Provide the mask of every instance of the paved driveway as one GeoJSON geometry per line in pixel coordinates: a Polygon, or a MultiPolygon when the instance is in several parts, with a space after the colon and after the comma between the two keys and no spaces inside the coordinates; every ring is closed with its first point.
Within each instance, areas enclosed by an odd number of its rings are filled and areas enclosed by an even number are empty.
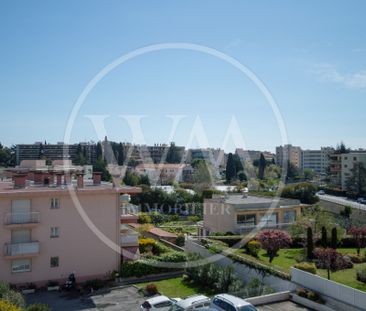
{"type": "Polygon", "coordinates": [[[128,287],[112,290],[106,293],[86,298],[75,298],[71,299],[63,295],[63,294],[48,292],[33,294],[26,296],[27,303],[44,303],[49,305],[53,311],[75,311],[79,310],[88,311],[102,310],[111,311],[138,311],[141,304],[145,299],[140,295],[135,287],[129,286],[128,287]]]}

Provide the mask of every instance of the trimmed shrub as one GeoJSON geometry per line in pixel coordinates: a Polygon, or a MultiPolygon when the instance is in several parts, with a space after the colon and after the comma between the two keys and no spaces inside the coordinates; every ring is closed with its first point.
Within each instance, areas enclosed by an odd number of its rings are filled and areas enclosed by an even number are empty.
{"type": "Polygon", "coordinates": [[[344,265],[346,269],[352,269],[353,267],[354,266],[352,261],[350,257],[346,255],[344,257],[343,255],[344,265]]]}
{"type": "Polygon", "coordinates": [[[176,244],[177,246],[181,246],[181,247],[185,245],[185,236],[181,234],[182,235],[179,235],[176,239],[176,244]]]}
{"type": "Polygon", "coordinates": [[[177,252],[172,252],[166,253],[158,257],[156,257],[156,260],[164,262],[186,262],[187,260],[187,255],[185,254],[187,253],[175,251],[177,252]]]}
{"type": "Polygon", "coordinates": [[[25,302],[23,297],[20,293],[13,290],[12,290],[8,284],[4,282],[0,282],[0,299],[1,299],[5,300],[18,307],[22,309],[23,308],[25,307],[25,302]]]}
{"type": "Polygon", "coordinates": [[[156,242],[153,246],[152,250],[153,254],[158,256],[160,255],[171,251],[171,249],[163,244],[159,242],[156,242]]]}
{"type": "Polygon", "coordinates": [[[158,294],[158,290],[156,285],[154,284],[148,284],[145,286],[145,290],[147,294],[147,295],[152,296],[158,294]]]}
{"type": "Polygon", "coordinates": [[[364,283],[366,283],[366,268],[362,268],[364,269],[357,270],[356,275],[357,280],[360,281],[364,283]]]}
{"type": "Polygon", "coordinates": [[[302,288],[301,288],[297,290],[297,295],[304,298],[307,298],[307,290],[306,290],[302,288]]]}
{"type": "Polygon", "coordinates": [[[34,305],[30,305],[26,310],[27,311],[51,311],[51,309],[48,305],[44,304],[32,304],[34,305]]]}
{"type": "Polygon", "coordinates": [[[251,240],[253,241],[248,242],[245,247],[247,251],[248,254],[254,257],[258,258],[258,254],[261,248],[261,244],[257,241],[255,240],[251,240]]]}
{"type": "Polygon", "coordinates": [[[312,291],[308,291],[307,296],[308,299],[321,304],[324,304],[324,300],[322,299],[318,293],[312,291]]]}
{"type": "Polygon", "coordinates": [[[154,239],[150,238],[142,238],[140,239],[139,240],[139,249],[140,253],[144,253],[150,251],[152,251],[154,246],[157,242],[154,239]]]}
{"type": "Polygon", "coordinates": [[[355,254],[351,253],[347,253],[346,256],[349,257],[352,262],[353,263],[357,264],[365,262],[365,257],[355,254]]]}
{"type": "Polygon", "coordinates": [[[314,263],[304,262],[300,262],[302,263],[295,264],[294,267],[300,270],[305,271],[309,273],[315,274],[317,273],[317,269],[315,264],[314,263]]]}
{"type": "Polygon", "coordinates": [[[13,304],[8,301],[0,299],[0,311],[21,311],[21,309],[17,307],[17,306],[13,304]]]}

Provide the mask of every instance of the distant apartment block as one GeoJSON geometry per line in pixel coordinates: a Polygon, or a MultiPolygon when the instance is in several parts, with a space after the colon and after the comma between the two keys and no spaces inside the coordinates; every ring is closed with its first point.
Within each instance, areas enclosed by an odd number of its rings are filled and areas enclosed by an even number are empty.
{"type": "Polygon", "coordinates": [[[352,177],[352,171],[356,163],[362,163],[366,169],[366,153],[358,152],[350,152],[352,153],[348,153],[342,154],[340,155],[341,161],[341,187],[344,192],[347,188],[347,182],[350,177],[352,177]]]}
{"type": "MultiPolygon", "coordinates": [[[[170,145],[164,144],[155,144],[151,146],[145,145],[136,145],[129,143],[122,143],[124,155],[128,161],[132,160],[139,164],[144,163],[166,163],[167,158],[170,147],[170,145]]],[[[174,146],[176,152],[179,158],[183,158],[185,151],[185,146],[174,146]]],[[[110,149],[108,146],[109,141],[103,141],[104,150],[110,149]]]]}
{"type": "Polygon", "coordinates": [[[193,169],[191,165],[187,164],[159,164],[145,163],[137,165],[134,170],[137,174],[142,175],[147,175],[153,184],[159,184],[163,185],[168,184],[174,181],[177,182],[193,182],[193,169]]]}
{"type": "Polygon", "coordinates": [[[302,167],[302,152],[301,147],[295,146],[293,146],[290,144],[282,146],[280,146],[276,147],[276,162],[279,166],[283,166],[284,162],[288,161],[300,170],[302,167]]]}
{"type": "Polygon", "coordinates": [[[266,151],[249,150],[245,150],[241,148],[237,148],[235,151],[235,154],[238,155],[241,160],[245,162],[249,161],[250,162],[258,161],[260,159],[260,155],[263,154],[264,158],[268,161],[271,162],[275,159],[275,155],[273,153],[266,151]]]}
{"type": "MultiPolygon", "coordinates": [[[[69,159],[73,161],[77,156],[79,144],[65,144],[61,142],[56,144],[46,144],[39,142],[32,144],[20,144],[16,145],[16,162],[18,166],[23,160],[35,160],[44,158],[51,161],[58,160],[69,159]]],[[[91,143],[79,143],[85,151],[85,155],[88,162],[93,163],[96,159],[96,145],[91,143]]]]}
{"type": "Polygon", "coordinates": [[[86,179],[82,172],[72,167],[63,167],[55,164],[52,169],[39,168],[35,163],[34,167],[12,169],[8,173],[11,179],[0,182],[0,244],[3,250],[0,254],[0,279],[13,284],[22,284],[30,282],[43,284],[50,280],[64,281],[70,273],[76,273],[77,282],[93,278],[104,278],[108,272],[119,269],[121,258],[120,252],[122,231],[121,227],[121,195],[139,193],[141,188],[127,187],[122,187],[101,181],[101,174],[94,172],[92,179],[86,179]],[[69,190],[73,190],[83,209],[87,218],[99,232],[99,237],[89,228],[79,213],[71,196],[69,190]]]}
{"type": "Polygon", "coordinates": [[[204,217],[199,229],[199,235],[207,235],[218,232],[222,233],[231,232],[239,234],[244,234],[260,226],[264,228],[273,228],[284,229],[296,221],[301,214],[301,210],[308,205],[301,204],[299,200],[285,199],[281,199],[276,203],[273,198],[263,197],[235,195],[219,196],[204,200],[204,217]]]}
{"type": "Polygon", "coordinates": [[[330,164],[330,155],[334,153],[334,149],[330,147],[321,147],[321,149],[319,150],[303,150],[302,153],[302,170],[307,169],[313,170],[316,173],[320,175],[325,175],[330,164]]]}

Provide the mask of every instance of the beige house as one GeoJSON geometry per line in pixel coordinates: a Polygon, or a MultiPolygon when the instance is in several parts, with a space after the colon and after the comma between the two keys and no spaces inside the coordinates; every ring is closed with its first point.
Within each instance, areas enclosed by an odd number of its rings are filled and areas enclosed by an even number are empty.
{"type": "Polygon", "coordinates": [[[243,234],[259,226],[266,228],[285,228],[289,225],[295,222],[300,215],[302,210],[306,205],[301,204],[298,200],[282,199],[276,200],[272,198],[264,197],[236,195],[218,196],[204,201],[204,212],[203,221],[199,227],[198,235],[203,236],[219,232],[225,233],[230,232],[238,234],[243,234]]]}
{"type": "Polygon", "coordinates": [[[0,280],[15,284],[22,284],[30,282],[43,284],[49,280],[57,280],[62,281],[67,278],[69,274],[74,272],[78,282],[92,278],[101,278],[106,276],[108,272],[119,269],[121,256],[120,247],[121,238],[120,221],[121,194],[135,194],[141,191],[141,188],[125,187],[116,187],[109,183],[100,182],[100,174],[94,173],[94,180],[86,180],[81,173],[74,174],[70,172],[56,171],[30,171],[19,173],[12,171],[12,180],[0,182],[0,244],[3,250],[0,254],[0,280]],[[83,209],[84,216],[82,217],[71,198],[69,189],[74,192],[83,209]],[[87,224],[86,219],[94,226],[93,231],[87,224]]]}

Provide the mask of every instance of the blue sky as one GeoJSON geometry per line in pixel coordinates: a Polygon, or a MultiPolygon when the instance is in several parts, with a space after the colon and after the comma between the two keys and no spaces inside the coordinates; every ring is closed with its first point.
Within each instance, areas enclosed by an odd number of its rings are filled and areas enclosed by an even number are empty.
{"type": "MultiPolygon", "coordinates": [[[[62,141],[70,113],[77,99],[87,84],[99,71],[119,57],[138,48],[158,43],[185,42],[211,47],[236,59],[249,68],[264,82],[275,99],[283,117],[290,142],[305,148],[333,145],[342,140],[352,147],[366,147],[365,131],[366,99],[366,2],[360,1],[177,1],[4,1],[0,2],[0,90],[0,141],[6,145],[46,140],[50,142],[62,141]]],[[[214,57],[193,51],[181,50],[165,50],[142,55],[118,67],[98,83],[86,99],[72,127],[71,141],[97,140],[98,136],[86,115],[110,115],[106,120],[106,131],[110,139],[121,141],[132,141],[132,133],[126,121],[118,115],[145,115],[141,122],[145,141],[149,144],[167,141],[172,124],[167,115],[185,115],[173,138],[177,144],[187,145],[195,119],[199,117],[203,125],[210,147],[222,147],[226,131],[233,117],[237,120],[245,143],[239,146],[232,141],[224,148],[245,147],[251,149],[274,150],[282,141],[276,119],[263,95],[248,78],[232,66],[214,57]]],[[[194,140],[192,146],[198,145],[198,140],[194,140]]]]}

